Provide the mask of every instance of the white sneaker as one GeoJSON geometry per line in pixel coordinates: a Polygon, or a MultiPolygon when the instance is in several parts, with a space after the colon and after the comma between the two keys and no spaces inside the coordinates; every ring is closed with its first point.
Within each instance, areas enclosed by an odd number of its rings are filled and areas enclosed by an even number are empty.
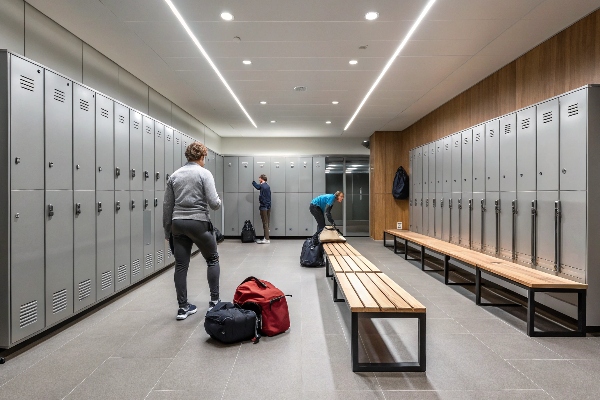
{"type": "Polygon", "coordinates": [[[263,240],[256,242],[259,244],[269,244],[270,242],[270,240],[261,239],[263,240]]]}

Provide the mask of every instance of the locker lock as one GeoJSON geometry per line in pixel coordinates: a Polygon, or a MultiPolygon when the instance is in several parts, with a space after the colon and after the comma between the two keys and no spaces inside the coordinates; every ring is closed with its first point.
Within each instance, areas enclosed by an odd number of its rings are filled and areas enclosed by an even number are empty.
{"type": "Polygon", "coordinates": [[[154,207],[158,207],[158,200],[156,197],[154,200],[154,207]]]}
{"type": "Polygon", "coordinates": [[[134,209],[135,209],[135,200],[132,200],[131,203],[131,208],[134,209]]]}
{"type": "Polygon", "coordinates": [[[78,170],[81,168],[79,164],[77,164],[76,167],[77,171],[78,170]]]}
{"type": "Polygon", "coordinates": [[[156,180],[158,181],[160,178],[160,173],[158,172],[156,172],[156,180]]]}
{"type": "Polygon", "coordinates": [[[458,199],[458,209],[461,210],[462,210],[462,199],[458,199]]]}
{"type": "Polygon", "coordinates": [[[512,203],[512,210],[513,214],[517,214],[517,207],[516,200],[513,200],[512,203]]]}
{"type": "Polygon", "coordinates": [[[566,174],[567,170],[563,168],[562,171],[563,174],[566,174]]]}
{"type": "Polygon", "coordinates": [[[16,213],[15,216],[16,219],[20,218],[20,214],[18,213],[16,213]]]}
{"type": "Polygon", "coordinates": [[[115,173],[116,177],[119,177],[120,175],[120,168],[118,167],[115,168],[115,173]]]}
{"type": "Polygon", "coordinates": [[[102,212],[102,203],[100,202],[98,202],[98,213],[102,212]]]}
{"type": "Polygon", "coordinates": [[[102,167],[100,165],[98,168],[99,173],[100,172],[102,171],[102,167]]]}
{"type": "Polygon", "coordinates": [[[131,172],[131,176],[133,179],[136,175],[136,173],[135,169],[132,169],[131,172]]]}
{"type": "Polygon", "coordinates": [[[76,215],[80,215],[81,213],[81,203],[76,203],[75,206],[75,213],[76,215]]]}
{"type": "Polygon", "coordinates": [[[144,209],[147,209],[149,204],[149,203],[148,199],[145,199],[144,202],[144,209]]]}
{"type": "Polygon", "coordinates": [[[500,204],[499,200],[496,200],[494,201],[495,205],[495,210],[496,214],[499,214],[500,212],[500,204]]]}
{"type": "Polygon", "coordinates": [[[116,211],[118,211],[122,208],[121,207],[120,201],[117,201],[116,204],[116,211]]]}
{"type": "Polygon", "coordinates": [[[52,204],[49,204],[48,207],[48,216],[50,217],[54,216],[54,209],[52,204]]]}
{"type": "Polygon", "coordinates": [[[147,179],[149,178],[149,173],[148,171],[144,171],[144,178],[147,179]]]}
{"type": "Polygon", "coordinates": [[[19,164],[21,162],[21,158],[20,157],[16,157],[15,160],[15,164],[19,164]]]}
{"type": "Polygon", "coordinates": [[[54,164],[53,162],[49,162],[49,168],[51,168],[55,165],[54,164]]]}
{"type": "Polygon", "coordinates": [[[165,179],[168,181],[170,177],[169,174],[166,174],[165,179]]]}

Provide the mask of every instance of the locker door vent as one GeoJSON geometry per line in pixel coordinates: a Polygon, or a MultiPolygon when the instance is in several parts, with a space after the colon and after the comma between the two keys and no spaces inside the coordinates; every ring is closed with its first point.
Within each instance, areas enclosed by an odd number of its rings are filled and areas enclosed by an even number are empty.
{"type": "Polygon", "coordinates": [[[52,313],[55,314],[66,309],[67,305],[67,291],[68,290],[64,289],[54,293],[52,297],[52,313]]]}
{"type": "Polygon", "coordinates": [[[162,264],[163,262],[164,255],[162,250],[158,250],[156,256],[157,256],[156,259],[157,265],[162,264]]]}
{"type": "Polygon", "coordinates": [[[489,137],[494,137],[494,130],[490,130],[489,133],[489,137]]]}
{"type": "Polygon", "coordinates": [[[476,142],[477,141],[480,141],[481,139],[481,133],[477,133],[475,137],[476,142]]]}
{"type": "Polygon", "coordinates": [[[140,259],[137,259],[132,262],[132,276],[134,276],[140,273],[141,272],[140,263],[140,259]]]}
{"type": "Polygon", "coordinates": [[[112,285],[112,271],[105,271],[107,272],[103,272],[101,276],[101,290],[104,290],[111,287],[112,285]]]}
{"type": "Polygon", "coordinates": [[[80,302],[91,295],[91,281],[92,280],[88,279],[84,281],[79,283],[79,294],[78,296],[80,302]]]}
{"type": "Polygon", "coordinates": [[[27,77],[23,75],[20,75],[20,87],[25,90],[32,91],[33,93],[35,85],[35,80],[31,78],[27,77]]]}
{"type": "Polygon", "coordinates": [[[574,103],[576,104],[569,105],[568,108],[568,117],[572,117],[573,116],[578,115],[578,103],[574,103]]]}
{"type": "Polygon", "coordinates": [[[552,122],[553,118],[553,114],[552,111],[547,112],[543,113],[543,123],[547,123],[552,122]]]}
{"type": "Polygon", "coordinates": [[[522,121],[522,129],[528,129],[530,126],[530,118],[527,118],[522,121]]]}
{"type": "Polygon", "coordinates": [[[153,259],[152,254],[146,254],[145,264],[145,268],[147,269],[152,268],[153,264],[153,259]]]}
{"type": "Polygon", "coordinates": [[[150,126],[146,126],[145,129],[148,134],[151,134],[152,132],[150,126]]]}
{"type": "Polygon", "coordinates": [[[172,253],[170,249],[170,247],[167,251],[167,259],[170,259],[172,257],[172,253]]]}
{"type": "Polygon", "coordinates": [[[157,131],[157,137],[160,138],[161,138],[161,132],[159,131],[157,131]]]}
{"type": "Polygon", "coordinates": [[[121,115],[119,115],[118,121],[123,124],[125,121],[125,117],[121,115]]]}
{"type": "Polygon", "coordinates": [[[166,136],[166,140],[170,142],[171,141],[171,137],[172,136],[168,135],[166,136]]]}
{"type": "Polygon", "coordinates": [[[89,111],[89,102],[82,99],[80,99],[80,109],[85,111],[89,111]]]}
{"type": "Polygon", "coordinates": [[[505,127],[505,135],[508,134],[512,133],[511,132],[511,124],[507,124],[505,127]]]}
{"type": "Polygon", "coordinates": [[[36,322],[37,322],[37,318],[38,314],[37,309],[37,300],[35,300],[20,306],[19,320],[19,324],[20,328],[23,328],[36,322]]]}
{"type": "Polygon", "coordinates": [[[65,92],[62,91],[57,89],[54,89],[54,100],[64,103],[65,101],[65,92]]]}
{"type": "Polygon", "coordinates": [[[127,267],[126,265],[122,265],[118,267],[118,282],[122,282],[126,280],[127,276],[127,267]]]}
{"type": "Polygon", "coordinates": [[[101,108],[101,116],[106,117],[104,118],[109,118],[109,111],[103,108],[101,108]]]}
{"type": "Polygon", "coordinates": [[[177,137],[175,140],[177,145],[178,143],[179,145],[180,141],[177,137]]]}
{"type": "Polygon", "coordinates": [[[134,129],[139,129],[139,122],[135,121],[134,120],[133,125],[134,129]]]}

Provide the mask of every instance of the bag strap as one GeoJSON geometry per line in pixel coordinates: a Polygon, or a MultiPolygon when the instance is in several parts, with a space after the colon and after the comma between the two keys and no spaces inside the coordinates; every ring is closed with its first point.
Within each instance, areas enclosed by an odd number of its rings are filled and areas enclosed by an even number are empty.
{"type": "Polygon", "coordinates": [[[210,312],[214,312],[222,310],[223,308],[227,308],[227,307],[229,303],[227,302],[218,302],[210,311],[210,312]]]}
{"type": "Polygon", "coordinates": [[[242,284],[250,281],[255,281],[257,284],[258,285],[264,288],[267,288],[267,285],[265,284],[257,278],[253,276],[251,276],[247,278],[242,282],[242,284]]]}

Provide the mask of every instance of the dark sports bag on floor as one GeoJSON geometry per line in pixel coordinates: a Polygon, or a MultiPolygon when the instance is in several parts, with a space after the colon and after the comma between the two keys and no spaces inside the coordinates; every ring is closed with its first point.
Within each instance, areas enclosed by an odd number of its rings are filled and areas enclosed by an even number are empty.
{"type": "Polygon", "coordinates": [[[250,220],[246,220],[242,229],[241,235],[241,239],[242,243],[246,243],[255,242],[256,237],[255,233],[255,229],[254,229],[250,220]]]}
{"type": "Polygon", "coordinates": [[[213,227],[213,232],[215,239],[218,245],[224,241],[224,235],[215,227],[213,227]]]}
{"type": "Polygon", "coordinates": [[[407,199],[409,196],[409,179],[408,175],[401,165],[397,170],[394,180],[393,185],[392,192],[394,199],[407,199]]]}
{"type": "Polygon", "coordinates": [[[300,264],[305,267],[321,267],[325,265],[323,245],[319,241],[319,240],[316,236],[312,236],[314,237],[307,238],[303,244],[303,245],[300,257],[300,264]]]}
{"type": "Polygon", "coordinates": [[[206,313],[204,325],[206,333],[210,335],[214,340],[227,344],[250,340],[256,343],[259,339],[258,330],[258,321],[256,313],[251,310],[243,309],[229,302],[220,302],[206,313]]]}

